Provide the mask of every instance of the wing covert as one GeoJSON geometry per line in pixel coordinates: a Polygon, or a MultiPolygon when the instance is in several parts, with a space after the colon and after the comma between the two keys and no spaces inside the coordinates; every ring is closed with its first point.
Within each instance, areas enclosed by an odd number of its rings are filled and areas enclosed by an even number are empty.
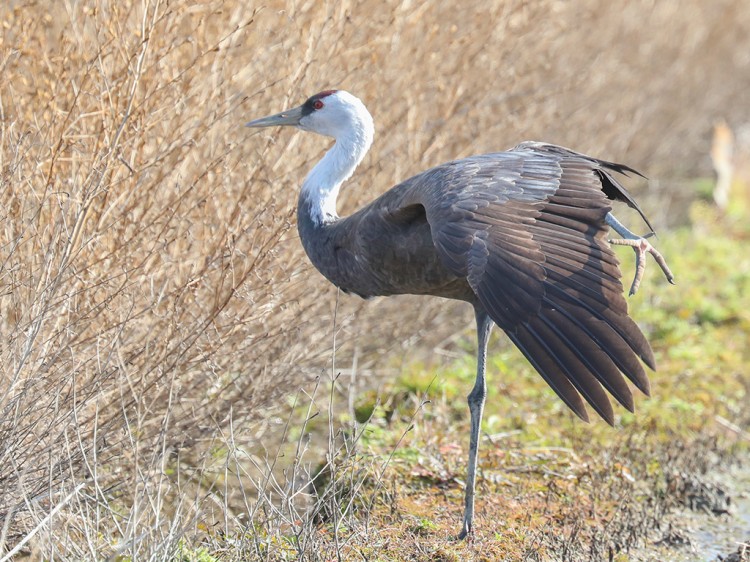
{"type": "Polygon", "coordinates": [[[604,388],[632,412],[634,399],[622,373],[645,393],[649,392],[648,379],[638,357],[654,369],[654,356],[646,339],[628,315],[620,277],[619,262],[606,241],[607,227],[603,219],[612,207],[602,184],[602,166],[621,172],[616,166],[570,152],[538,149],[536,145],[526,143],[510,151],[446,163],[415,178],[403,203],[423,205],[437,254],[445,266],[457,275],[465,276],[477,299],[496,324],[503,329],[566,404],[583,419],[587,419],[581,396],[609,423],[613,423],[613,412],[604,388]]]}

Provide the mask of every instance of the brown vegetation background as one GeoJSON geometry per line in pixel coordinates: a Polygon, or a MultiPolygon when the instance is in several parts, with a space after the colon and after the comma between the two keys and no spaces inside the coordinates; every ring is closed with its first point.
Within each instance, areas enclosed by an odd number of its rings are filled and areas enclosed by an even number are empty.
{"type": "MultiPolygon", "coordinates": [[[[476,2],[239,2],[97,1],[63,2],[5,0],[0,8],[0,533],[6,549],[55,516],[59,525],[38,532],[63,552],[87,555],[76,536],[119,536],[124,543],[162,524],[164,507],[146,503],[155,490],[173,490],[166,468],[175,462],[189,462],[198,476],[217,441],[251,443],[261,434],[263,414],[329,366],[337,293],[307,264],[296,236],[294,206],[302,178],[330,141],[286,130],[249,131],[242,123],[298,103],[319,89],[345,88],[363,99],[375,118],[378,133],[370,155],[344,191],[339,211],[346,213],[407,176],[448,159],[506,148],[526,139],[545,140],[632,165],[652,178],[709,175],[711,127],[719,118],[740,127],[750,115],[750,5],[746,0],[590,2],[480,0],[476,2]]],[[[366,303],[341,295],[337,313],[338,362],[346,364],[356,348],[364,361],[386,361],[383,351],[408,350],[422,333],[441,338],[467,326],[439,301],[403,298],[366,303]]]]}

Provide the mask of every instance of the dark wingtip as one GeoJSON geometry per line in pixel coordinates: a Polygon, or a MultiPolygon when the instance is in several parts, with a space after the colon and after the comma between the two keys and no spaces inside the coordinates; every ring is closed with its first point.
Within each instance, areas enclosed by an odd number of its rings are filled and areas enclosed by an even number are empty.
{"type": "Polygon", "coordinates": [[[576,415],[580,419],[586,423],[591,423],[588,413],[585,407],[577,408],[572,408],[569,404],[565,403],[576,415]]]}
{"type": "Polygon", "coordinates": [[[635,402],[632,394],[628,394],[630,395],[620,398],[621,397],[616,397],[619,403],[629,411],[629,412],[634,413],[635,411],[635,402]]]}
{"type": "Polygon", "coordinates": [[[645,388],[638,387],[641,392],[647,397],[651,397],[651,393],[650,384],[644,387],[645,388]]]}
{"type": "Polygon", "coordinates": [[[614,427],[614,418],[614,412],[610,403],[607,403],[608,408],[597,408],[597,411],[604,421],[606,421],[609,426],[614,427]]]}
{"type": "MultiPolygon", "coordinates": [[[[656,371],[656,364],[654,354],[649,344],[646,349],[642,349],[638,351],[638,355],[643,361],[652,371],[656,371]]],[[[647,377],[644,377],[647,384],[648,382],[647,377]]]]}
{"type": "Polygon", "coordinates": [[[629,166],[622,164],[608,162],[604,162],[605,165],[615,171],[627,177],[632,173],[644,179],[648,180],[649,178],[642,173],[629,166]]]}
{"type": "MultiPolygon", "coordinates": [[[[643,376],[639,376],[629,377],[629,378],[640,392],[647,396],[651,396],[650,381],[644,372],[643,376]]],[[[655,365],[652,358],[651,364],[647,363],[650,368],[655,372],[655,365]]]]}
{"type": "Polygon", "coordinates": [[[646,177],[631,168],[627,166],[598,160],[594,160],[600,167],[596,170],[602,183],[602,188],[605,194],[609,199],[623,202],[637,211],[650,231],[649,236],[656,236],[655,229],[643,211],[624,186],[619,183],[609,172],[614,171],[628,176],[622,169],[629,170],[645,178],[646,177]]]}

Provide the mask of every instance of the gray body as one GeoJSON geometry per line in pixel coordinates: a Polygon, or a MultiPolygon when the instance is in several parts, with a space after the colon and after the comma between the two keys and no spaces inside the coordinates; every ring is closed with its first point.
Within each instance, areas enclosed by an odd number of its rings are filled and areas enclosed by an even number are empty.
{"type": "Polygon", "coordinates": [[[621,371],[647,394],[648,380],[638,357],[653,368],[654,360],[650,346],[634,322],[628,316],[617,260],[608,243],[605,217],[612,208],[605,191],[619,194],[618,199],[633,201],[611,173],[628,169],[550,145],[527,142],[509,151],[467,158],[438,166],[406,180],[354,214],[331,223],[317,224],[309,215],[310,203],[300,196],[297,227],[309,259],[324,276],[344,291],[366,297],[400,294],[432,295],[467,301],[504,330],[558,394],[581,418],[587,419],[581,394],[607,422],[613,423],[613,411],[602,385],[629,409],[633,409],[632,395],[621,371]]]}
{"type": "Polygon", "coordinates": [[[350,176],[372,142],[373,122],[362,102],[347,92],[327,90],[309,98],[302,106],[247,123],[251,127],[289,125],[336,138],[336,144],[306,178],[298,205],[298,229],[303,246],[315,267],[338,288],[365,298],[401,294],[432,295],[469,302],[475,310],[478,338],[476,383],[468,397],[471,420],[469,459],[461,539],[472,531],[479,434],[486,393],[485,375],[487,346],[492,326],[497,323],[566,404],[582,419],[588,420],[584,399],[610,424],[615,420],[607,392],[632,412],[633,397],[626,378],[647,395],[650,385],[641,361],[654,369],[653,351],[635,323],[629,318],[618,263],[607,239],[609,225],[626,239],[618,241],[636,249],[637,271],[630,293],[636,291],[643,273],[644,253],[653,254],[670,282],[674,280],[662,257],[641,237],[631,234],[611,213],[611,200],[619,200],[636,209],[651,227],[632,197],[613,175],[635,171],[625,166],[595,159],[555,145],[527,142],[505,152],[470,157],[440,165],[404,181],[349,217],[338,218],[334,207],[340,184],[350,176]]]}
{"type": "Polygon", "coordinates": [[[424,206],[406,203],[404,197],[409,197],[420,176],[397,186],[370,204],[350,216],[333,223],[316,224],[309,215],[310,203],[301,194],[298,209],[298,228],[301,240],[308,256],[317,269],[332,283],[347,293],[352,293],[364,298],[402,294],[432,295],[474,302],[474,295],[465,278],[449,270],[438,257],[433,242],[430,226],[426,219],[424,206]]]}

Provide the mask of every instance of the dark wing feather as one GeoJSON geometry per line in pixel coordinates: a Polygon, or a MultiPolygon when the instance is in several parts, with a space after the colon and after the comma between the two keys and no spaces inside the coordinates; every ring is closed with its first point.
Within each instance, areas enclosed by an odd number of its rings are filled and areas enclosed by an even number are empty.
{"type": "Polygon", "coordinates": [[[646,178],[641,173],[630,167],[622,164],[592,158],[563,147],[539,142],[527,141],[513,148],[514,151],[532,150],[541,153],[547,153],[556,157],[577,157],[595,163],[597,167],[596,172],[601,183],[601,189],[609,199],[623,202],[638,212],[650,230],[654,232],[653,227],[643,211],[627,190],[612,176],[611,172],[615,172],[626,176],[630,173],[646,178]]]}
{"type": "Polygon", "coordinates": [[[609,423],[613,423],[613,412],[605,389],[629,410],[633,410],[633,396],[623,374],[648,395],[649,381],[638,357],[654,369],[653,353],[646,339],[628,315],[617,259],[606,241],[607,228],[603,219],[612,208],[601,180],[607,170],[626,171],[630,169],[586,157],[558,147],[527,143],[507,152],[451,162],[413,178],[402,203],[423,205],[439,258],[454,274],[465,276],[480,303],[560,397],[580,418],[587,419],[581,396],[609,423]]]}

